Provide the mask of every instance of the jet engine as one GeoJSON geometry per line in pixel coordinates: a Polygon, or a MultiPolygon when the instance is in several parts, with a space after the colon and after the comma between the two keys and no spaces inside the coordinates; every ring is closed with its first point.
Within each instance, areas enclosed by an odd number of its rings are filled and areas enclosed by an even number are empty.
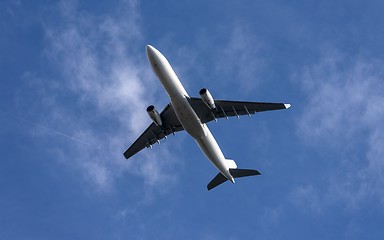
{"type": "Polygon", "coordinates": [[[149,116],[152,120],[157,126],[161,126],[162,125],[162,121],[160,115],[153,105],[149,105],[151,106],[147,107],[147,112],[149,116]]]}
{"type": "Polygon", "coordinates": [[[212,96],[209,91],[205,88],[204,88],[200,90],[199,93],[203,101],[208,107],[208,108],[213,109],[217,108],[216,107],[212,96]]]}

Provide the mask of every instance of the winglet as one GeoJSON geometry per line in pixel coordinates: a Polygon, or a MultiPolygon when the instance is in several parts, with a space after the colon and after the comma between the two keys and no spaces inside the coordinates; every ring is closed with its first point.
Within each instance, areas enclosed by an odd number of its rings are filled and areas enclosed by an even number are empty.
{"type": "Polygon", "coordinates": [[[284,104],[285,108],[287,109],[291,107],[291,104],[284,104]]]}

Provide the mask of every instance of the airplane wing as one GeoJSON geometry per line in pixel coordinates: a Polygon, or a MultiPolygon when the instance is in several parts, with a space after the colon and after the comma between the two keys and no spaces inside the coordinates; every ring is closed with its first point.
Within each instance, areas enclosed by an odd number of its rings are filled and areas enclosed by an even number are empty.
{"type": "Polygon", "coordinates": [[[201,98],[188,98],[189,102],[199,117],[202,123],[206,123],[219,118],[227,118],[232,116],[249,115],[254,114],[257,112],[273,110],[286,109],[290,107],[290,104],[278,103],[253,102],[234,101],[220,100],[214,100],[215,106],[216,104],[216,109],[211,109],[205,104],[201,98]]]}
{"type": "Polygon", "coordinates": [[[177,117],[171,105],[169,103],[160,114],[162,121],[162,126],[158,126],[154,123],[150,124],[150,125],[139,137],[124,153],[125,158],[127,159],[129,158],[146,147],[150,147],[154,144],[158,142],[162,139],[167,137],[167,136],[176,132],[184,130],[177,117]]]}

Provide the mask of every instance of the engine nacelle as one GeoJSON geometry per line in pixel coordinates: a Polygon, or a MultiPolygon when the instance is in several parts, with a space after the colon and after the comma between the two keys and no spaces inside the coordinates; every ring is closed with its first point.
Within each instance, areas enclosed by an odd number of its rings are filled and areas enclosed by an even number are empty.
{"type": "Polygon", "coordinates": [[[205,88],[204,88],[200,90],[199,93],[203,101],[208,107],[208,108],[213,109],[217,108],[216,107],[212,96],[209,91],[205,88]]]}
{"type": "Polygon", "coordinates": [[[153,105],[151,105],[147,108],[147,112],[149,116],[152,120],[157,126],[161,126],[162,125],[162,121],[160,115],[153,105]]]}

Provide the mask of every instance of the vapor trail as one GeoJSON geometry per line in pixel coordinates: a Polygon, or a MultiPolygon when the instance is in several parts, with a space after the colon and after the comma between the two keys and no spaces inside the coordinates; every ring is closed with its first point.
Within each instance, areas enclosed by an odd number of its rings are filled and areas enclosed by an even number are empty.
{"type": "Polygon", "coordinates": [[[92,144],[78,138],[71,136],[68,135],[59,131],[55,130],[37,123],[24,118],[19,117],[13,114],[6,112],[0,110],[0,114],[1,112],[2,114],[20,121],[26,123],[33,125],[37,127],[45,130],[52,133],[66,138],[77,142],[82,143],[87,145],[92,146],[92,144]]]}

